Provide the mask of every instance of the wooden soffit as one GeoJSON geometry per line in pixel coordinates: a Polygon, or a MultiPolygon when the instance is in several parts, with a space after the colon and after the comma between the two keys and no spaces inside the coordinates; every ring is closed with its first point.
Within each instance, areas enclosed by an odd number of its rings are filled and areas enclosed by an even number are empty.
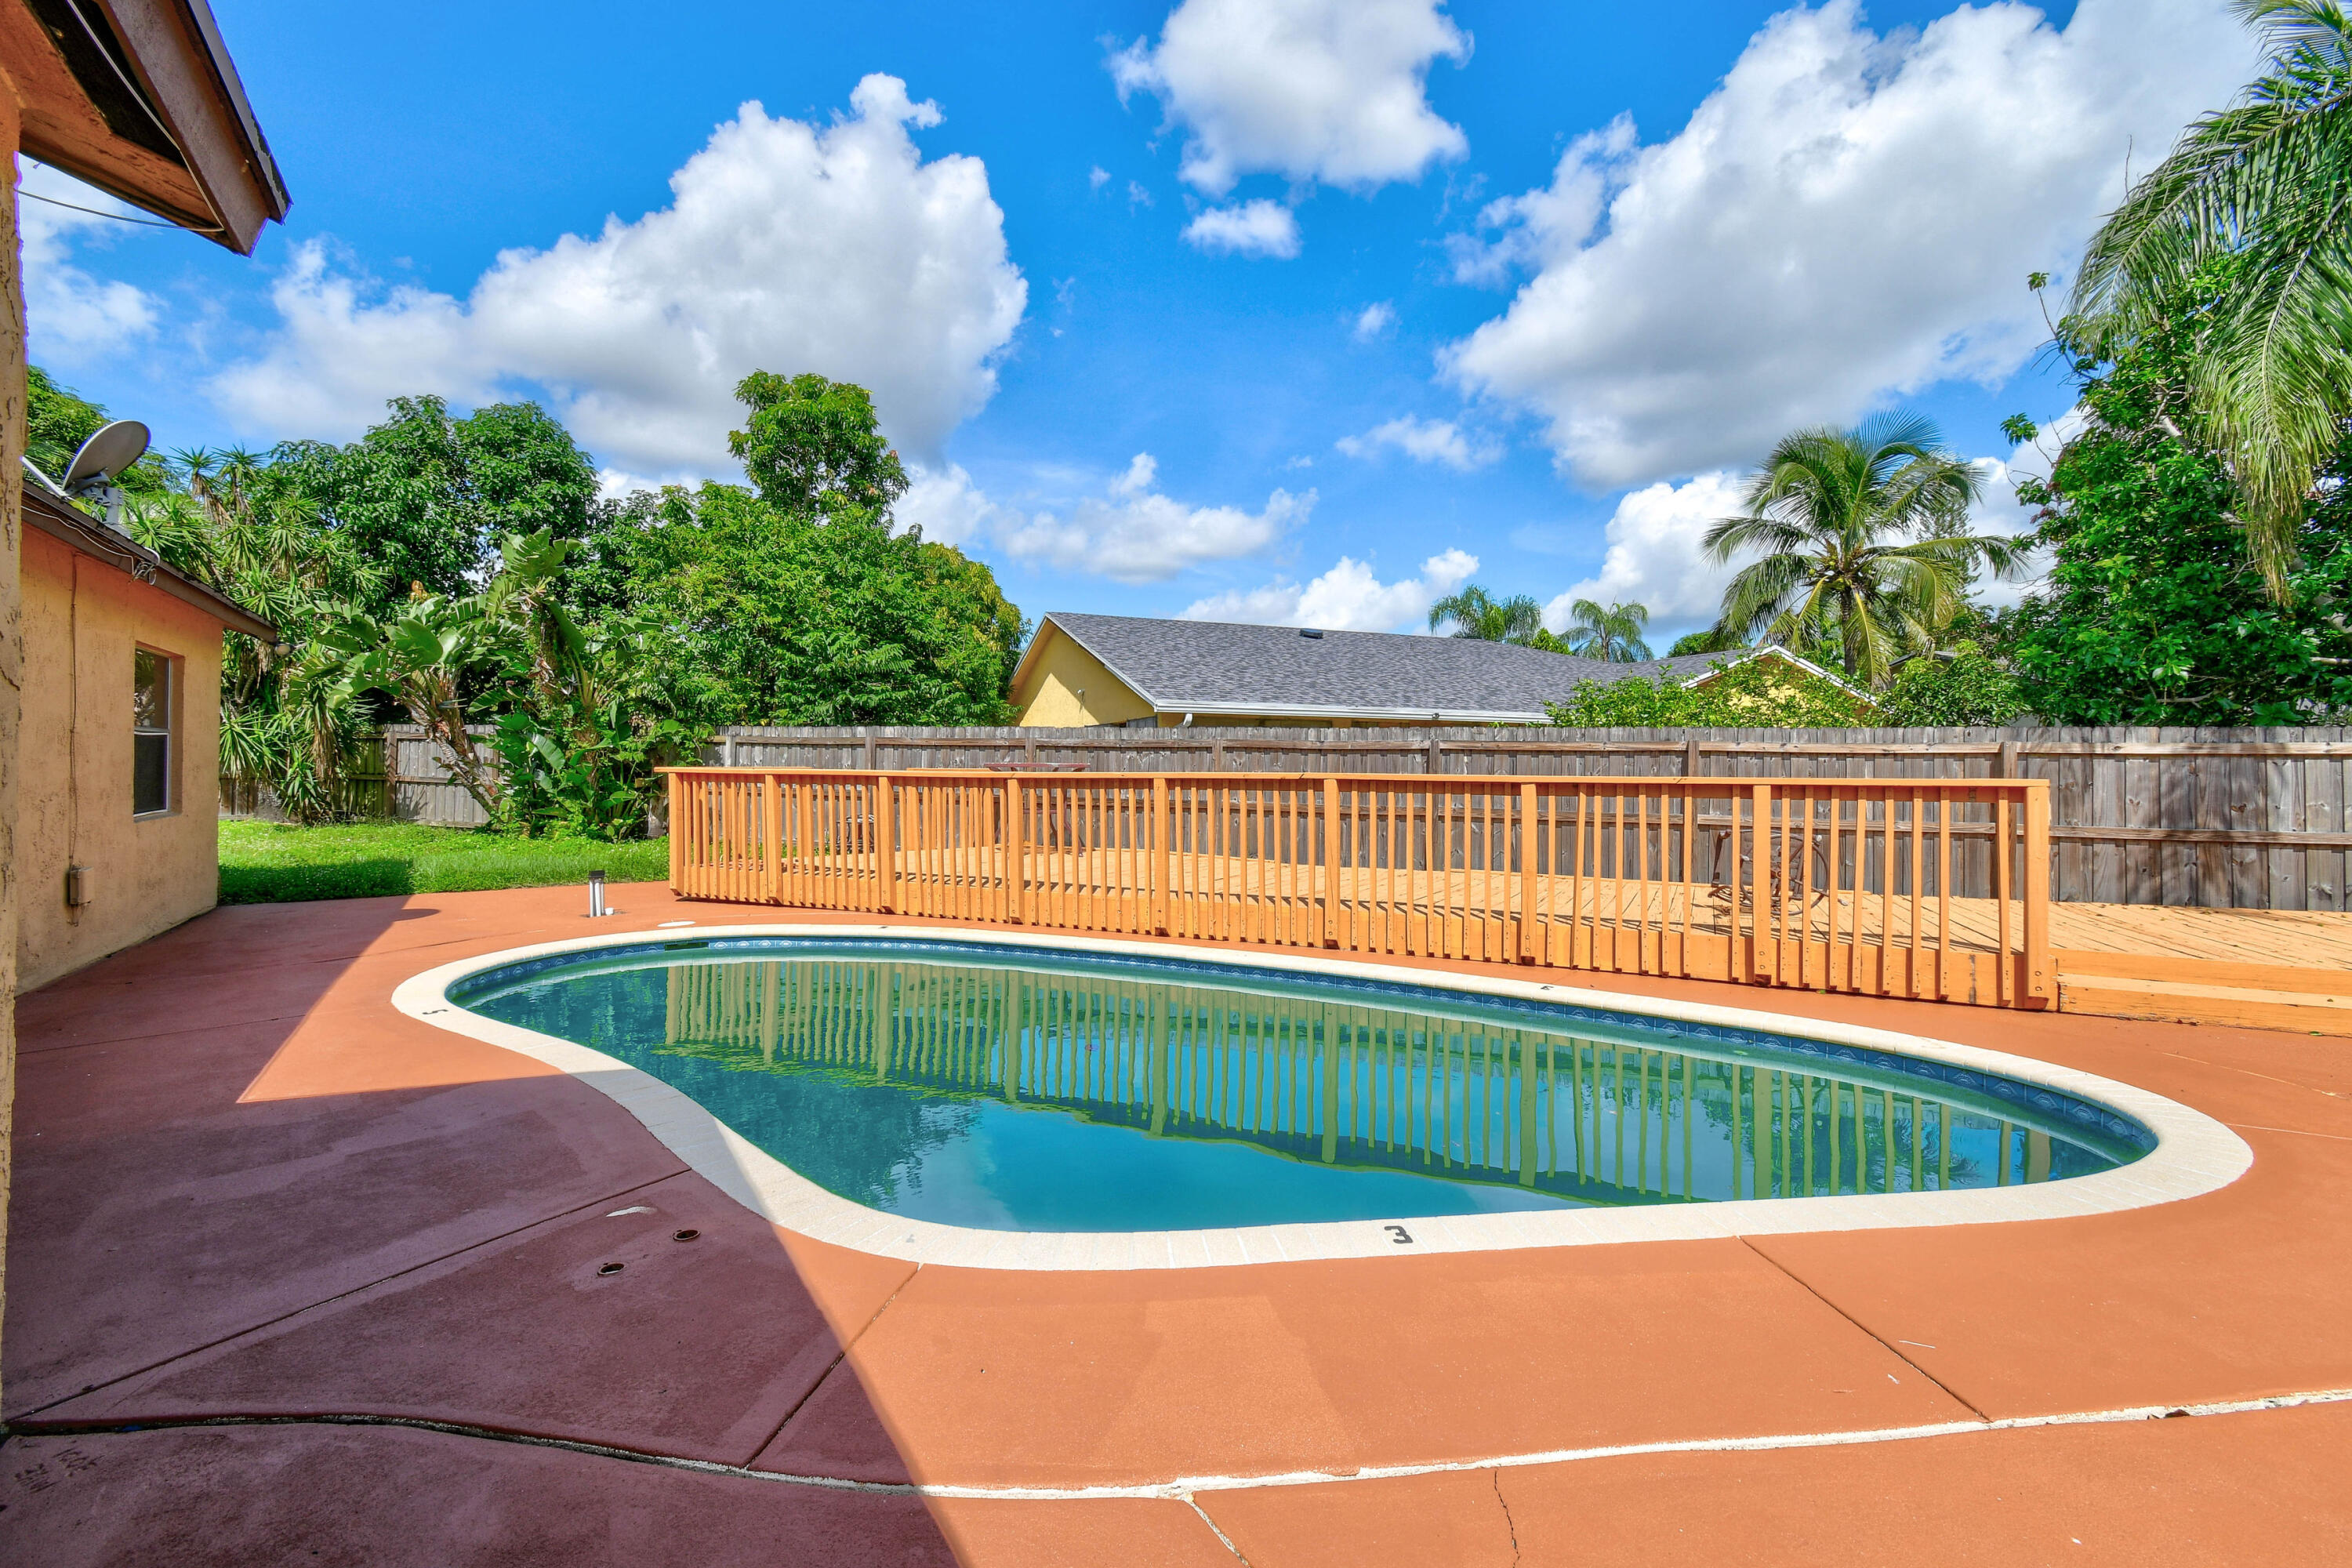
{"type": "Polygon", "coordinates": [[[0,57],[22,106],[20,152],[242,254],[249,254],[264,223],[284,217],[289,202],[205,0],[0,0],[0,57]]]}

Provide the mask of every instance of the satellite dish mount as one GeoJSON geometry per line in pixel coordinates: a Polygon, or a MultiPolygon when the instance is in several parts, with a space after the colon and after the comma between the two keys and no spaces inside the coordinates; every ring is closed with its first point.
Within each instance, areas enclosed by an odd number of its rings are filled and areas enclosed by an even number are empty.
{"type": "Polygon", "coordinates": [[[51,486],[71,500],[94,501],[104,508],[106,525],[122,532],[121,513],[128,498],[117,481],[147,450],[152,437],[148,427],[136,420],[111,421],[90,436],[75,454],[60,485],[51,486]]]}

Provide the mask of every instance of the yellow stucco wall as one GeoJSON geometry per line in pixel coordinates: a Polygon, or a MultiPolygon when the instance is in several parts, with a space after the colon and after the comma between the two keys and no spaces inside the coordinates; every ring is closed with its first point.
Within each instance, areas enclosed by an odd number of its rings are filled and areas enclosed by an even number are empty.
{"type": "Polygon", "coordinates": [[[1048,622],[1038,633],[1041,641],[1013,696],[1021,726],[1076,727],[1121,724],[1151,714],[1150,707],[1089,652],[1048,622]]]}
{"type": "Polygon", "coordinates": [[[29,527],[24,531],[21,563],[24,672],[17,826],[20,989],[28,990],[213,908],[217,888],[218,690],[222,623],[201,610],[29,527]],[[133,654],[142,646],[175,658],[170,812],[134,820],[131,810],[133,654]],[[67,868],[89,867],[91,900],[77,910],[65,903],[67,868]]]}

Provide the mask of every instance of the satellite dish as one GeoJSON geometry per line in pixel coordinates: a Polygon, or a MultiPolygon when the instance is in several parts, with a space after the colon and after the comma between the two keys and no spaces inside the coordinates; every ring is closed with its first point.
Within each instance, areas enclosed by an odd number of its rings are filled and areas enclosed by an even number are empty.
{"type": "Polygon", "coordinates": [[[76,454],[63,478],[63,489],[70,494],[109,483],[133,464],[147,451],[152,436],[146,425],[133,419],[110,422],[87,439],[76,454]]]}

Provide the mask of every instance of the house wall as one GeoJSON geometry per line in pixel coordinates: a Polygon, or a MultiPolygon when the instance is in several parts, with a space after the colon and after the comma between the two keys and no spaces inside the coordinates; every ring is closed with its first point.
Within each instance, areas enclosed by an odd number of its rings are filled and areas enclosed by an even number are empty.
{"type": "Polygon", "coordinates": [[[1093,655],[1049,623],[1038,634],[1045,639],[1013,698],[1023,726],[1063,728],[1120,724],[1152,714],[1151,708],[1093,655]]]}
{"type": "Polygon", "coordinates": [[[213,908],[217,893],[218,696],[222,621],[37,530],[24,531],[21,566],[24,668],[16,845],[19,879],[18,984],[26,991],[213,908]],[[174,658],[171,810],[134,820],[131,810],[133,653],[142,646],[174,658]],[[67,868],[86,866],[90,900],[78,909],[66,905],[67,868]]]}

